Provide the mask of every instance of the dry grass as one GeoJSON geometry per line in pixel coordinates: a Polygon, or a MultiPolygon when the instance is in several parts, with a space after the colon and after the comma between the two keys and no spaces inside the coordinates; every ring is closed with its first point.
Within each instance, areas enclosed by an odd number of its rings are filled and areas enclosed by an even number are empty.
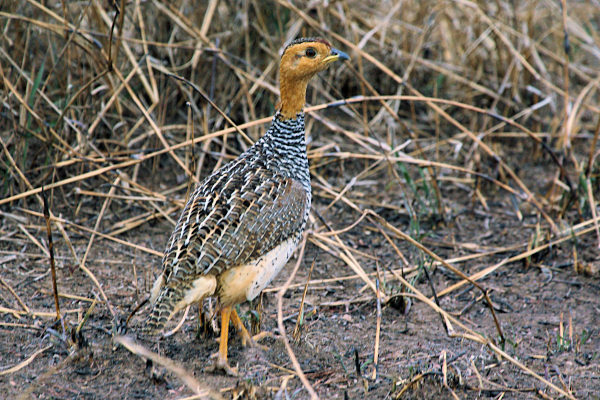
{"type": "MultiPolygon", "coordinates": [[[[188,392],[168,392],[160,388],[147,396],[226,395],[259,395],[336,396],[411,396],[464,398],[483,394],[575,398],[600,391],[598,352],[573,376],[562,375],[546,355],[546,371],[514,344],[529,340],[506,332],[499,311],[498,273],[508,267],[525,266],[530,278],[553,272],[589,291],[598,289],[600,241],[599,217],[600,47],[598,1],[533,1],[522,2],[421,1],[365,2],[352,0],[307,2],[131,1],[127,2],[5,1],[0,6],[0,219],[0,328],[7,339],[0,343],[2,352],[19,336],[22,350],[1,362],[0,385],[25,397],[69,397],[72,387],[59,395],[43,386],[70,368],[93,349],[110,359],[111,322],[124,317],[145,295],[158,268],[164,245],[191,185],[234,158],[264,133],[278,99],[277,70],[281,44],[298,36],[323,36],[351,55],[351,61],[325,72],[310,85],[307,128],[315,203],[310,226],[292,271],[266,292],[277,292],[275,341],[284,342],[285,366],[267,362],[265,380],[248,378],[246,388],[224,379],[198,384],[190,370],[121,338],[134,353],[159,360],[187,383],[188,392]],[[374,317],[366,322],[372,365],[361,366],[356,352],[357,371],[336,371],[336,381],[303,371],[302,343],[291,346],[285,326],[306,298],[315,298],[322,287],[341,287],[336,300],[313,302],[301,312],[329,309],[355,318],[366,303],[374,317]],[[442,361],[416,372],[407,360],[390,359],[387,337],[400,337],[400,329],[388,311],[397,306],[399,292],[405,317],[411,319],[411,300],[418,300],[421,312],[442,316],[434,321],[453,343],[472,343],[468,354],[451,358],[445,349],[430,348],[442,361]],[[54,241],[61,323],[52,325],[56,314],[52,282],[42,191],[48,197],[48,217],[54,241]],[[481,303],[483,313],[469,317],[454,301],[475,286],[472,305],[481,303]],[[336,267],[311,279],[304,293],[306,272],[313,258],[336,267]],[[430,388],[415,389],[430,376],[439,377],[430,388]],[[342,288],[349,282],[363,282],[359,292],[342,288]],[[40,364],[35,359],[55,355],[55,363],[40,364]],[[492,360],[483,372],[479,362],[487,354],[492,360]],[[470,359],[461,375],[457,358],[470,359]],[[202,95],[172,74],[194,83],[202,95]],[[566,272],[556,265],[567,263],[575,268],[566,272]],[[433,275],[430,283],[421,279],[426,272],[433,275]],[[431,283],[438,298],[429,297],[431,283]]],[[[571,351],[576,358],[585,342],[561,314],[554,351],[571,351]]],[[[120,397],[96,391],[113,375],[98,373],[91,397],[120,397]]],[[[600,302],[595,299],[583,321],[597,322],[600,302]]],[[[593,338],[587,343],[598,343],[598,329],[592,325],[582,327],[593,338]]],[[[300,337],[312,329],[298,316],[300,337]]],[[[329,318],[334,333],[340,319],[329,318]]]]}

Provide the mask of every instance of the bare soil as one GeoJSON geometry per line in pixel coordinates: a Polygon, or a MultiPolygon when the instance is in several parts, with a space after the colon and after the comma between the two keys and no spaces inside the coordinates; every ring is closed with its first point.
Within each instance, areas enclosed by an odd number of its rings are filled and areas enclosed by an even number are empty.
{"type": "Polygon", "coordinates": [[[600,47],[598,1],[561,2],[377,1],[144,1],[90,2],[0,0],[0,399],[191,399],[209,389],[227,399],[308,399],[311,386],[321,399],[600,399],[600,258],[598,224],[600,189],[598,57],[600,47]],[[246,324],[269,334],[254,347],[244,347],[231,329],[228,361],[240,371],[237,378],[209,371],[219,344],[213,303],[192,307],[179,332],[158,341],[138,334],[149,307],[144,305],[125,327],[125,319],[145,299],[161,266],[161,255],[194,178],[200,180],[238,155],[263,133],[278,101],[277,64],[286,39],[322,35],[353,58],[322,73],[309,86],[307,132],[314,200],[304,251],[299,250],[256,304],[240,304],[239,312],[246,324]],[[61,319],[56,321],[46,222],[43,216],[42,186],[49,202],[61,319]],[[114,342],[123,335],[171,362],[159,364],[114,342]],[[203,90],[214,104],[169,75],[174,72],[203,90]],[[307,281],[299,340],[292,338],[307,281]],[[287,338],[300,367],[294,366],[283,337],[287,338]],[[234,130],[223,115],[233,120],[250,140],[234,130]],[[277,312],[281,311],[285,332],[278,330],[277,312]],[[288,289],[284,286],[299,261],[299,267],[288,289]],[[428,299],[437,293],[441,312],[428,299]],[[475,278],[483,291],[459,275],[475,278]],[[483,293],[488,293],[498,326],[483,293]]]}
{"type": "MultiPolygon", "coordinates": [[[[445,356],[447,364],[447,384],[461,398],[494,398],[504,392],[504,398],[538,398],[544,393],[552,397],[557,396],[532,377],[478,343],[448,336],[438,314],[414,299],[406,312],[397,299],[382,306],[378,371],[376,380],[372,380],[377,300],[360,279],[334,280],[354,273],[338,259],[308,243],[299,272],[284,298],[283,311],[287,334],[290,338],[312,260],[315,264],[305,302],[305,319],[300,341],[292,346],[305,374],[322,398],[393,398],[400,388],[420,373],[427,374],[406,392],[403,398],[451,398],[443,384],[442,365],[445,356]],[[360,366],[361,379],[357,379],[356,359],[360,366]]],[[[490,294],[506,339],[503,349],[536,372],[580,398],[598,398],[600,358],[600,285],[597,278],[574,273],[571,249],[572,241],[535,256],[527,267],[523,261],[506,264],[480,282],[490,294]]],[[[26,390],[32,398],[180,398],[193,394],[176,376],[159,366],[151,365],[112,342],[113,319],[105,306],[99,303],[81,330],[81,337],[68,347],[78,319],[68,313],[65,321],[68,340],[62,340],[62,329],[48,319],[2,313],[4,322],[24,325],[1,327],[0,345],[3,367],[18,364],[40,348],[51,346],[25,368],[0,378],[1,389],[11,397],[26,390]]],[[[262,299],[261,328],[274,336],[259,342],[264,348],[243,348],[237,335],[230,334],[230,363],[240,369],[238,379],[207,371],[218,345],[214,334],[199,327],[195,308],[179,333],[158,342],[140,338],[141,343],[180,364],[206,385],[223,390],[228,397],[244,394],[261,398],[307,398],[307,393],[296,378],[286,350],[278,336],[275,294],[269,290],[262,299]]],[[[444,203],[452,209],[447,223],[421,219],[422,240],[441,257],[452,258],[499,249],[499,253],[458,264],[469,275],[524,250],[509,245],[526,245],[539,222],[539,216],[525,213],[520,221],[512,211],[509,196],[495,195],[486,211],[458,190],[444,190],[444,203]]],[[[101,284],[119,317],[127,316],[148,291],[150,271],[159,271],[160,259],[103,239],[94,245],[86,263],[101,284]]],[[[2,279],[34,310],[53,310],[48,260],[33,245],[9,238],[18,228],[15,220],[4,218],[7,249],[18,253],[17,257],[3,256],[2,279]]],[[[498,341],[492,318],[478,290],[470,285],[441,298],[439,304],[477,332],[498,341]]],[[[67,249],[60,240],[56,243],[59,291],[99,300],[98,292],[87,276],[71,262],[67,249]]],[[[342,236],[356,249],[377,258],[381,271],[400,267],[398,258],[373,230],[360,225],[342,236]]],[[[145,225],[122,239],[160,250],[171,232],[169,224],[163,222],[145,225]]],[[[359,214],[346,209],[335,207],[321,213],[333,229],[349,225],[359,214]]],[[[443,267],[431,268],[432,283],[438,290],[456,283],[458,278],[443,267]]],[[[599,263],[592,235],[576,241],[581,257],[599,263]]],[[[62,312],[76,311],[80,318],[91,302],[61,298],[62,312]]],[[[397,295],[403,290],[394,278],[381,281],[384,292],[397,295]]],[[[272,285],[275,290],[284,283],[296,262],[294,257],[272,285]]],[[[18,301],[2,286],[2,301],[10,308],[19,309],[18,301]]],[[[414,283],[423,293],[432,294],[427,281],[421,273],[414,283]]],[[[397,245],[417,262],[420,255],[407,244],[397,241],[397,245]]],[[[409,230],[405,215],[390,216],[402,230],[409,230]]],[[[81,255],[88,240],[71,237],[81,255]]],[[[376,262],[368,259],[363,265],[367,273],[376,272],[376,262]]],[[[249,322],[251,314],[249,305],[241,305],[241,314],[249,322]]],[[[328,202],[318,198],[314,208],[324,210],[328,202]]],[[[135,318],[129,333],[134,335],[142,316],[135,318]]],[[[378,185],[373,185],[367,195],[378,196],[378,185]]],[[[550,181],[553,177],[536,175],[536,179],[550,181]]],[[[69,211],[56,209],[58,215],[69,211]]]]}

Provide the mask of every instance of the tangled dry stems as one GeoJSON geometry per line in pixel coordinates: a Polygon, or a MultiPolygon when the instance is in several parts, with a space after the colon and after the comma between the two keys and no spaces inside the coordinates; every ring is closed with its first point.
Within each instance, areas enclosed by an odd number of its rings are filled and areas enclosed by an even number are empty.
{"type": "MultiPolygon", "coordinates": [[[[41,189],[48,193],[49,215],[57,246],[65,249],[60,264],[72,264],[83,270],[112,315],[118,314],[91,267],[90,251],[107,240],[153,257],[157,266],[161,253],[135,240],[137,231],[159,219],[173,224],[190,186],[237,155],[262,134],[278,99],[277,78],[278,55],[283,43],[296,36],[321,35],[353,55],[351,63],[329,71],[311,85],[309,154],[319,214],[338,206],[351,217],[328,228],[315,213],[308,241],[352,269],[371,291],[369,297],[386,301],[392,295],[379,287],[380,279],[397,279],[415,296],[444,318],[447,327],[461,328],[451,334],[486,345],[498,358],[508,360],[557,394],[573,399],[570,389],[554,384],[499,348],[494,339],[472,331],[413,286],[422,251],[464,278],[450,287],[438,288],[438,296],[445,296],[517,260],[527,259],[559,243],[592,235],[600,247],[597,207],[600,194],[597,141],[600,128],[597,65],[600,43],[592,2],[569,2],[566,8],[549,1],[475,3],[470,1],[418,2],[361,2],[349,0],[330,2],[207,2],[197,7],[186,1],[117,2],[28,2],[5,1],[0,10],[0,78],[3,84],[0,135],[2,150],[0,210],[4,219],[5,263],[49,255],[43,222],[41,189]],[[505,246],[518,253],[469,275],[456,265],[468,260],[485,259],[495,252],[482,249],[466,258],[443,258],[412,231],[375,209],[407,216],[412,224],[452,219],[455,210],[443,193],[466,185],[474,204],[488,210],[488,202],[503,193],[513,201],[515,218],[531,213],[541,216],[536,241],[508,241],[505,246]],[[371,228],[397,257],[394,268],[379,275],[370,272],[376,256],[353,248],[343,234],[360,225],[371,228]],[[529,153],[532,160],[545,160],[552,179],[544,185],[524,182],[513,152],[529,153]],[[389,191],[375,197],[362,182],[377,180],[389,191]],[[30,242],[39,254],[21,255],[11,245],[30,242]],[[204,92],[201,96],[173,74],[184,78],[204,92]],[[411,238],[417,246],[400,249],[397,244],[411,238]],[[77,237],[87,240],[84,247],[72,244],[77,237]]],[[[23,309],[1,307],[7,318],[52,318],[51,308],[33,311],[9,282],[2,282],[23,309]]],[[[292,360],[282,320],[282,298],[293,282],[293,273],[278,294],[278,326],[292,360]]],[[[296,372],[311,395],[317,394],[295,361],[296,372]]],[[[82,322],[69,307],[61,315],[73,325],[82,322]]],[[[49,347],[43,347],[20,365],[22,369],[49,347]]],[[[85,292],[61,295],[88,299],[85,292]]]]}

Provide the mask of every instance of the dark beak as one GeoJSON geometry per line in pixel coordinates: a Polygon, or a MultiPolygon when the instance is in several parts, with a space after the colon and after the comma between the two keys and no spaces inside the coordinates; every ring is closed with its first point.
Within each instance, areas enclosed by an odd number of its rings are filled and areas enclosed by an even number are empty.
{"type": "Polygon", "coordinates": [[[330,55],[323,59],[323,62],[328,64],[335,61],[340,60],[349,60],[350,58],[347,54],[337,49],[333,48],[331,48],[330,55]]]}

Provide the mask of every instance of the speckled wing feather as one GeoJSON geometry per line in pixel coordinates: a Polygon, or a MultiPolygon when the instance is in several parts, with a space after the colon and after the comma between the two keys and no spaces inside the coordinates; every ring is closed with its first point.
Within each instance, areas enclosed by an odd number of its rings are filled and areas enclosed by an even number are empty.
{"type": "Polygon", "coordinates": [[[162,328],[170,316],[175,306],[198,277],[209,274],[217,275],[230,268],[248,263],[267,253],[280,243],[292,237],[297,241],[304,227],[310,204],[309,195],[299,182],[267,168],[261,157],[245,154],[208,178],[195,190],[185,207],[170,239],[163,261],[163,283],[155,301],[154,307],[147,323],[147,330],[154,331],[162,328]]]}

